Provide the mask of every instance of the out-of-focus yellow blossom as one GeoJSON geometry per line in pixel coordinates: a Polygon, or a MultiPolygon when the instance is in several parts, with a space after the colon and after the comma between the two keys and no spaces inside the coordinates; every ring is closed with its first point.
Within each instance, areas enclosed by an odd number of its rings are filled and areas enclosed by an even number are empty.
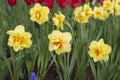
{"type": "Polygon", "coordinates": [[[100,16],[102,15],[103,9],[102,7],[94,7],[94,18],[96,19],[100,16]]]}
{"type": "Polygon", "coordinates": [[[109,17],[109,13],[106,11],[104,11],[100,17],[99,18],[99,19],[104,21],[109,17]]]}
{"type": "Polygon", "coordinates": [[[75,15],[74,20],[82,11],[82,7],[76,7],[73,13],[75,15]]]}
{"type": "Polygon", "coordinates": [[[58,30],[55,30],[50,34],[48,36],[49,41],[50,39],[49,44],[49,50],[51,51],[55,50],[56,54],[60,55],[61,53],[70,52],[71,50],[71,46],[70,42],[72,38],[72,36],[69,32],[65,32],[63,33],[58,30]]]}
{"type": "Polygon", "coordinates": [[[98,41],[92,41],[89,47],[89,49],[90,49],[88,53],[89,53],[89,56],[93,58],[94,62],[101,61],[103,60],[106,61],[109,59],[109,53],[111,53],[111,47],[108,45],[104,43],[103,39],[101,39],[97,42],[98,41]]]}
{"type": "Polygon", "coordinates": [[[119,16],[120,14],[120,6],[117,5],[116,4],[110,12],[113,16],[114,15],[119,16]]]}
{"type": "Polygon", "coordinates": [[[85,4],[83,10],[87,17],[88,16],[92,16],[93,12],[91,6],[90,8],[89,4],[85,4]]]}
{"type": "Polygon", "coordinates": [[[86,15],[85,12],[81,12],[75,19],[75,21],[77,21],[79,23],[83,24],[88,23],[89,16],[86,15]]]}
{"type": "Polygon", "coordinates": [[[73,15],[74,14],[75,15],[74,20],[78,22],[79,23],[83,24],[88,23],[89,16],[90,17],[91,17],[93,13],[93,12],[90,6],[88,5],[90,4],[85,4],[83,8],[83,9],[82,11],[82,7],[79,7],[75,8],[73,15]]]}
{"type": "MultiPolygon", "coordinates": [[[[120,0],[116,0],[116,4],[114,4],[119,6],[120,6],[120,0]]],[[[114,3],[114,1],[112,2],[114,3]]]]}
{"type": "Polygon", "coordinates": [[[93,10],[94,14],[93,15],[95,19],[106,20],[104,19],[108,18],[109,14],[106,10],[105,11],[103,7],[94,7],[94,12],[93,10]]]}
{"type": "Polygon", "coordinates": [[[106,0],[103,2],[103,6],[105,10],[111,10],[113,7],[113,2],[110,1],[110,0],[106,0]]]}
{"type": "Polygon", "coordinates": [[[13,48],[15,51],[16,52],[23,49],[24,48],[29,48],[31,46],[32,42],[30,39],[31,38],[31,34],[29,32],[25,32],[24,26],[20,25],[16,26],[17,27],[13,30],[8,30],[7,33],[8,35],[9,33],[8,46],[14,47],[13,48]]]}
{"type": "Polygon", "coordinates": [[[56,27],[57,25],[57,28],[63,30],[63,23],[65,19],[65,17],[60,11],[59,14],[55,14],[55,17],[53,17],[52,21],[53,19],[53,23],[56,27]]]}
{"type": "Polygon", "coordinates": [[[30,14],[31,18],[30,19],[34,22],[36,22],[41,25],[42,24],[46,22],[47,21],[48,21],[49,8],[44,6],[42,6],[38,3],[36,3],[33,8],[30,9],[30,14]]]}

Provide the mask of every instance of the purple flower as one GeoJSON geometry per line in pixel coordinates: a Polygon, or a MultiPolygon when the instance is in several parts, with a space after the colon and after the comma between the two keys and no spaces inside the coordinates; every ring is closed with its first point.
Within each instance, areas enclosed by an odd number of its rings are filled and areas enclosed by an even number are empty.
{"type": "Polygon", "coordinates": [[[30,78],[30,80],[37,80],[36,77],[36,73],[34,72],[32,72],[30,78]]]}

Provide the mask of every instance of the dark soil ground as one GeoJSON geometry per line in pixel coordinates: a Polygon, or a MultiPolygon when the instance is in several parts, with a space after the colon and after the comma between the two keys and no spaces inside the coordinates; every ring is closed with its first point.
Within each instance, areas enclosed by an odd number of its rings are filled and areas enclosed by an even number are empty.
{"type": "MultiPolygon", "coordinates": [[[[59,77],[56,71],[56,67],[53,65],[52,65],[46,74],[44,80],[59,80],[59,77]]],[[[94,80],[92,72],[90,68],[91,67],[88,67],[86,72],[86,76],[84,80],[94,80]]],[[[74,69],[72,73],[71,80],[74,80],[76,73],[77,68],[75,66],[74,69]]],[[[26,74],[23,80],[29,80],[27,74],[26,74]]],[[[10,75],[8,74],[5,80],[10,80],[10,75]]],[[[20,78],[20,80],[21,80],[21,79],[20,78]]]]}
{"type": "MultiPolygon", "coordinates": [[[[45,76],[44,80],[59,80],[58,74],[57,74],[55,66],[52,66],[48,71],[46,75],[45,76]]],[[[91,70],[90,67],[88,67],[86,72],[86,76],[88,76],[83,80],[94,80],[94,78],[91,70]]],[[[74,69],[72,73],[71,80],[74,80],[77,68],[75,66],[74,69]]]]}

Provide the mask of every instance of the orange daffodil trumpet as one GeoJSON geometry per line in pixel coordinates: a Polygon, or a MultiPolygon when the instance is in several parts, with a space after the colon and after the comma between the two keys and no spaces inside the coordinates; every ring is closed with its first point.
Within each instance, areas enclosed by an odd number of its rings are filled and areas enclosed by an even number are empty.
{"type": "Polygon", "coordinates": [[[65,19],[65,17],[60,11],[59,14],[55,14],[55,17],[52,18],[53,22],[54,25],[59,29],[63,30],[63,23],[65,19]]]}
{"type": "Polygon", "coordinates": [[[49,41],[50,39],[49,44],[49,50],[51,51],[55,50],[56,54],[60,55],[61,53],[70,52],[71,50],[71,46],[70,42],[72,38],[72,35],[68,32],[63,32],[62,34],[62,32],[58,30],[55,30],[50,34],[48,36],[49,41]]]}
{"type": "Polygon", "coordinates": [[[31,46],[32,42],[30,39],[31,37],[31,33],[27,32],[26,33],[23,25],[20,25],[16,26],[17,27],[13,30],[8,30],[7,33],[8,35],[9,33],[8,46],[13,47],[14,51],[16,52],[23,49],[24,48],[29,48],[31,46]]]}
{"type": "Polygon", "coordinates": [[[103,39],[101,39],[97,42],[98,41],[92,41],[89,47],[89,49],[90,49],[88,53],[89,53],[89,56],[93,58],[94,62],[101,61],[103,60],[106,61],[109,59],[109,55],[111,52],[111,47],[108,45],[104,43],[103,39]]]}
{"type": "Polygon", "coordinates": [[[44,6],[42,6],[38,3],[36,3],[34,7],[30,9],[30,14],[31,18],[30,19],[34,22],[36,22],[41,25],[42,24],[46,22],[47,21],[48,21],[49,8],[44,6]]]}

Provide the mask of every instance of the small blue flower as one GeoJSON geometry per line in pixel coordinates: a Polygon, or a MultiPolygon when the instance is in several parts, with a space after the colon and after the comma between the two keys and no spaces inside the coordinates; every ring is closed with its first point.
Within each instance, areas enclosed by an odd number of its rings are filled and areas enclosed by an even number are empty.
{"type": "Polygon", "coordinates": [[[37,80],[36,77],[36,73],[34,72],[32,72],[30,78],[30,80],[37,80]]]}

